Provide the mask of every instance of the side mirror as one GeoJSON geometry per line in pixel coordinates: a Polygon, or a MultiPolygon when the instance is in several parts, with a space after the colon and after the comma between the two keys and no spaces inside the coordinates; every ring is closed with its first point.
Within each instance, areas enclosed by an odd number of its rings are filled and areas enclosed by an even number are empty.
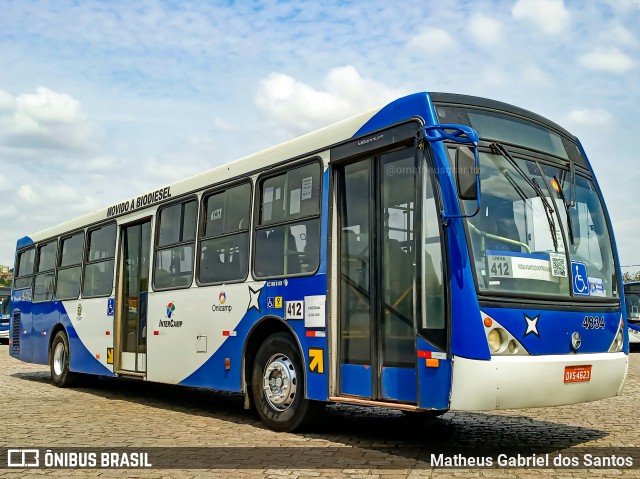
{"type": "Polygon", "coordinates": [[[465,146],[459,146],[456,153],[455,172],[456,184],[458,195],[461,200],[471,200],[473,201],[478,199],[479,181],[479,171],[476,164],[476,158],[473,150],[465,146]]]}

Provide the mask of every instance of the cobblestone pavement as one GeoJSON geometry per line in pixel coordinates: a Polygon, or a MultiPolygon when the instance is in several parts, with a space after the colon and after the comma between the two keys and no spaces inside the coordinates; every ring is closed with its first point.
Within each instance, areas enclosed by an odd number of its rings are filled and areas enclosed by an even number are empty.
{"type": "Polygon", "coordinates": [[[186,447],[237,448],[237,452],[221,449],[209,452],[223,454],[224,469],[75,470],[67,469],[30,470],[0,469],[0,479],[25,475],[115,477],[208,477],[277,478],[342,477],[374,479],[467,477],[543,477],[566,478],[597,477],[640,477],[640,469],[521,469],[505,468],[483,469],[435,469],[415,461],[410,450],[462,446],[498,452],[517,446],[526,448],[541,448],[548,452],[580,447],[640,447],[640,432],[635,422],[640,401],[640,353],[632,354],[628,379],[622,396],[592,403],[554,408],[486,413],[448,413],[437,419],[425,419],[385,409],[330,405],[321,420],[307,431],[293,434],[276,433],[266,429],[252,412],[243,410],[242,397],[199,390],[121,380],[91,380],[73,389],[58,389],[49,382],[48,367],[23,363],[9,357],[7,344],[0,344],[0,407],[2,411],[0,447],[105,447],[186,447]],[[251,467],[240,467],[252,453],[257,455],[251,467]],[[286,467],[289,457],[296,467],[286,467]],[[337,447],[350,454],[335,453],[337,447]]]}

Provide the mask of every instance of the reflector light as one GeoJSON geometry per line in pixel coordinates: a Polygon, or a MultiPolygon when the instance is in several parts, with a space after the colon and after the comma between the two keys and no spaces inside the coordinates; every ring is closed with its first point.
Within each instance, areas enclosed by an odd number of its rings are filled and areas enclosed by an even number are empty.
{"type": "Polygon", "coordinates": [[[493,322],[491,318],[489,317],[485,317],[483,322],[485,327],[489,328],[490,327],[492,326],[493,322]]]}
{"type": "Polygon", "coordinates": [[[439,360],[437,359],[426,359],[426,367],[431,368],[438,368],[439,366],[439,360]]]}

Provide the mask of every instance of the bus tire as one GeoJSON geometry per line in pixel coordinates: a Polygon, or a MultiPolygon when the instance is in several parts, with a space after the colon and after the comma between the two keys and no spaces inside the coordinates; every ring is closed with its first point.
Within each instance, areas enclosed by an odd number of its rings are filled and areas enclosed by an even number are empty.
{"type": "Polygon", "coordinates": [[[76,375],[69,370],[70,352],[69,344],[67,336],[65,332],[59,331],[54,338],[51,347],[49,357],[49,361],[52,383],[58,387],[68,387],[72,385],[76,379],[76,375]]]}
{"type": "Polygon", "coordinates": [[[322,409],[323,403],[309,400],[305,398],[304,372],[302,359],[298,348],[290,334],[280,332],[267,337],[260,346],[256,354],[253,366],[252,379],[253,400],[257,411],[263,422],[271,429],[282,432],[291,432],[304,426],[313,420],[322,409]]]}

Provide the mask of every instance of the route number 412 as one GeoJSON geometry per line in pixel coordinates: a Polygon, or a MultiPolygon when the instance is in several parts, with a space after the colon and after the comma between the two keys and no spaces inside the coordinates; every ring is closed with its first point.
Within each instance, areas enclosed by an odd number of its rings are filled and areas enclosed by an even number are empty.
{"type": "Polygon", "coordinates": [[[285,319],[289,320],[290,319],[304,319],[304,301],[287,301],[285,309],[285,319]]]}

